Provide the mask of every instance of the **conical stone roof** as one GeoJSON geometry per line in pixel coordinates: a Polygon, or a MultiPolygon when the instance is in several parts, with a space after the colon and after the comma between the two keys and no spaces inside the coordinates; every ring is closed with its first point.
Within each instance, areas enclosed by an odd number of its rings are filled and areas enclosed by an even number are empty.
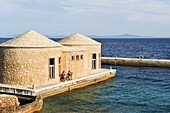
{"type": "Polygon", "coordinates": [[[63,52],[67,52],[78,51],[88,51],[86,49],[78,48],[74,48],[66,46],[63,46],[62,49],[63,52]]]}
{"type": "Polygon", "coordinates": [[[63,39],[57,42],[64,45],[95,45],[98,44],[96,45],[100,44],[102,44],[88,37],[81,34],[76,33],[63,39]]]}
{"type": "Polygon", "coordinates": [[[7,41],[1,44],[0,43],[0,47],[61,47],[62,45],[40,34],[35,31],[31,30],[32,31],[29,31],[17,37],[7,41]]]}

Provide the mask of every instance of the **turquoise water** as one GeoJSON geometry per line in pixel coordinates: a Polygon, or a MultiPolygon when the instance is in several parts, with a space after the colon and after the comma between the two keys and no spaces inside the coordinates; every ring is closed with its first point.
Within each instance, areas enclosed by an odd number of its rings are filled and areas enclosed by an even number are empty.
{"type": "MultiPolygon", "coordinates": [[[[64,93],[50,97],[44,99],[44,103],[43,108],[39,113],[44,113],[67,112],[100,112],[123,113],[166,113],[170,112],[170,75],[169,77],[170,70],[167,68],[153,68],[137,67],[113,66],[117,69],[116,78],[112,78],[94,85],[89,86],[79,89],[73,90],[69,92],[64,93]]],[[[109,68],[108,66],[104,66],[105,68],[109,68]]]]}

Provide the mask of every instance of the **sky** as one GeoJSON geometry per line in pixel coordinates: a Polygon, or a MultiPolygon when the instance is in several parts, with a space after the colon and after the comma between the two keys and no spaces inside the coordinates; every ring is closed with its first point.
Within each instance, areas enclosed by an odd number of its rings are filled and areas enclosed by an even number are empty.
{"type": "Polygon", "coordinates": [[[0,36],[6,36],[16,34],[21,34],[29,30],[34,30],[42,34],[49,35],[70,35],[75,33],[79,33],[87,35],[109,35],[132,34],[145,36],[164,37],[170,37],[170,0],[0,0],[0,36]]]}

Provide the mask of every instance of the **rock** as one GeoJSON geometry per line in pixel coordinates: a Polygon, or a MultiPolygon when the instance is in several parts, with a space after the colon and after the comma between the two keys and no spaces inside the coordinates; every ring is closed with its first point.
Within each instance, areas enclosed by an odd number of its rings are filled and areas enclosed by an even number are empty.
{"type": "Polygon", "coordinates": [[[17,97],[13,95],[10,95],[0,94],[0,113],[12,113],[16,111],[21,109],[19,104],[20,104],[17,97]]]}

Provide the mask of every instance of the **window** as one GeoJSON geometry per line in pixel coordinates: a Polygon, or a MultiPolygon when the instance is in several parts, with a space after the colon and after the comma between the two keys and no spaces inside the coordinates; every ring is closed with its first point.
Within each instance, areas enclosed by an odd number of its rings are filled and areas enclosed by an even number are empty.
{"type": "Polygon", "coordinates": [[[59,57],[59,64],[61,64],[61,57],[59,57]]]}
{"type": "Polygon", "coordinates": [[[95,59],[96,59],[96,53],[94,53],[93,55],[92,53],[92,58],[95,59]]]}
{"type": "Polygon", "coordinates": [[[83,55],[81,55],[80,58],[83,59],[83,55]]]}
{"type": "Polygon", "coordinates": [[[96,53],[93,53],[92,56],[92,69],[96,69],[96,53]]]}
{"type": "Polygon", "coordinates": [[[58,66],[59,72],[59,76],[61,73],[61,57],[59,57],[58,62],[59,62],[58,64],[59,68],[58,66]]]}
{"type": "Polygon", "coordinates": [[[50,65],[54,65],[54,58],[50,58],[50,65]]]}
{"type": "Polygon", "coordinates": [[[101,68],[101,53],[99,53],[99,68],[101,68]]]}
{"type": "Polygon", "coordinates": [[[75,59],[74,55],[73,57],[72,55],[72,61],[76,60],[75,59]]]}
{"type": "Polygon", "coordinates": [[[55,78],[55,59],[54,58],[50,58],[49,61],[49,77],[50,79],[55,78]]]}
{"type": "Polygon", "coordinates": [[[79,55],[77,55],[76,58],[76,60],[79,60],[79,55]]]}

